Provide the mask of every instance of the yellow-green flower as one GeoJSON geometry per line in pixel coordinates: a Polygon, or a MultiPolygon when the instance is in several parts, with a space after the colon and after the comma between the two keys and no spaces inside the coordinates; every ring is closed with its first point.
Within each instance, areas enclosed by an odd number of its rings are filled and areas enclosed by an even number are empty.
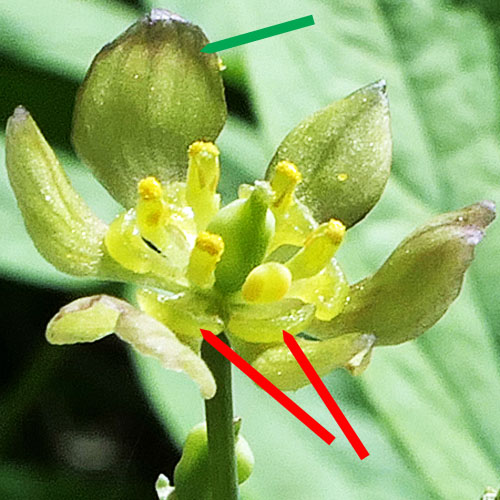
{"type": "Polygon", "coordinates": [[[139,352],[156,358],[168,369],[185,371],[199,385],[204,398],[211,398],[216,390],[213,376],[199,354],[202,340],[200,328],[227,334],[233,347],[281,389],[295,389],[309,382],[282,341],[282,329],[298,336],[299,343],[321,376],[341,366],[358,375],[367,367],[373,346],[397,344],[415,338],[435,323],[456,297],[475,248],[495,214],[492,202],[483,202],[437,217],[405,239],[376,274],[350,287],[335,256],[347,230],[366,215],[380,198],[390,171],[392,147],[386,83],[373,83],[305,119],[283,140],[270,163],[265,179],[240,187],[238,199],[222,207],[217,188],[220,175],[227,175],[215,141],[225,122],[226,110],[218,56],[199,51],[208,42],[200,29],[168,11],[156,9],[97,54],[78,96],[74,118],[73,139],[76,151],[124,210],[109,226],[96,217],[72,187],[59,162],[26,109],[17,107],[7,126],[7,168],[28,231],[41,254],[58,269],[73,275],[137,284],[137,308],[120,299],[103,295],[81,298],[62,308],[47,326],[47,339],[54,344],[91,342],[113,333],[134,346],[139,352]]]}

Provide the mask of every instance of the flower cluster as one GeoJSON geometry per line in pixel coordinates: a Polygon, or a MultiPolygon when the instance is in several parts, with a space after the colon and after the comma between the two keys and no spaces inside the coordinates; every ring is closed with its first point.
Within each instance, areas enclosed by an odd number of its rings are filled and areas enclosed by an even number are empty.
{"type": "Polygon", "coordinates": [[[199,51],[208,42],[200,29],[168,11],[156,9],[97,54],[78,95],[74,118],[73,140],[77,153],[125,210],[109,226],[96,217],[72,187],[59,162],[26,109],[17,107],[7,126],[7,169],[28,231],[41,254],[57,268],[72,275],[127,282],[137,285],[137,307],[120,299],[103,295],[81,298],[62,308],[47,326],[47,339],[54,344],[91,342],[113,333],[134,346],[139,352],[156,358],[168,369],[185,371],[200,387],[203,398],[211,398],[217,392],[213,376],[199,354],[202,340],[200,328],[227,335],[235,349],[281,389],[292,390],[309,383],[282,341],[283,329],[295,335],[320,376],[342,366],[359,375],[367,366],[373,346],[397,344],[417,337],[435,323],[458,295],[464,275],[487,225],[494,219],[494,204],[486,201],[434,218],[403,241],[376,274],[350,287],[335,257],[347,229],[363,218],[380,198],[390,171],[392,147],[387,92],[383,80],[367,86],[305,119],[282,141],[270,163],[265,179],[240,186],[238,199],[222,207],[217,188],[222,169],[215,141],[227,118],[219,58],[199,51]]]}

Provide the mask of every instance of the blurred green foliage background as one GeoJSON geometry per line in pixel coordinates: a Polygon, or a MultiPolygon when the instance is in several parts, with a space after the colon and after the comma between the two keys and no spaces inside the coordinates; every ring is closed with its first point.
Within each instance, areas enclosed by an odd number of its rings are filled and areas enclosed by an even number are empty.
{"type": "MultiPolygon", "coordinates": [[[[388,82],[394,133],[394,163],[392,177],[381,202],[371,215],[350,232],[339,258],[352,282],[375,270],[408,232],[432,215],[486,198],[500,201],[500,103],[499,99],[500,3],[495,0],[279,0],[159,0],[153,4],[146,0],[0,0],[0,121],[4,124],[16,105],[25,104],[60,157],[79,191],[102,218],[110,222],[119,208],[73,155],[69,139],[74,95],[94,54],[151,6],[166,7],[201,25],[213,41],[312,13],[316,26],[223,52],[230,119],[220,139],[223,165],[223,194],[227,200],[234,196],[236,185],[262,175],[277,144],[296,123],[319,108],[383,76],[388,82]]],[[[459,300],[432,330],[412,344],[376,350],[370,367],[359,379],[338,371],[325,380],[371,454],[361,463],[313,390],[305,387],[292,397],[339,438],[329,448],[243,376],[236,375],[236,408],[256,457],[255,472],[242,491],[245,499],[471,499],[478,498],[485,485],[500,483],[500,316],[498,287],[500,282],[500,225],[495,224],[481,245],[459,300]]],[[[154,499],[153,483],[160,471],[170,475],[178,458],[178,448],[190,427],[203,419],[202,403],[193,384],[181,375],[164,372],[155,362],[135,356],[113,339],[67,348],[46,346],[43,336],[46,321],[69,299],[99,291],[117,294],[126,293],[122,286],[75,280],[57,272],[38,255],[26,233],[7,180],[2,152],[0,159],[0,275],[2,322],[0,341],[0,499],[154,499]]]]}

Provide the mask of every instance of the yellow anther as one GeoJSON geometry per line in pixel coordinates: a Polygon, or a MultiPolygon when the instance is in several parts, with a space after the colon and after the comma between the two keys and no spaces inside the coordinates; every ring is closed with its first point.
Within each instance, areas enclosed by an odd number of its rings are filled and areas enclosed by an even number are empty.
{"type": "Polygon", "coordinates": [[[313,244],[319,238],[328,238],[335,248],[335,251],[343,240],[345,233],[346,229],[344,224],[338,220],[334,219],[330,219],[327,223],[321,225],[314,231],[309,235],[305,242],[304,246],[307,247],[313,244]]]}
{"type": "Polygon", "coordinates": [[[348,174],[346,173],[340,173],[337,175],[337,179],[341,182],[343,182],[347,180],[348,178],[348,174]]]}
{"type": "Polygon", "coordinates": [[[196,141],[190,145],[188,151],[189,157],[192,158],[197,156],[201,154],[208,156],[218,157],[220,153],[218,148],[215,144],[211,142],[200,141],[196,141]]]}
{"type": "Polygon", "coordinates": [[[224,243],[221,236],[204,231],[198,235],[195,245],[195,247],[211,256],[217,256],[217,263],[220,258],[223,252],[224,248],[224,243]]]}
{"type": "Polygon", "coordinates": [[[187,273],[188,279],[194,284],[202,288],[208,288],[212,286],[215,280],[214,273],[217,264],[221,259],[224,249],[224,242],[221,236],[204,231],[201,231],[198,235],[193,249],[191,253],[187,273]]]}
{"type": "Polygon", "coordinates": [[[138,192],[141,199],[146,200],[158,199],[162,197],[163,191],[161,184],[155,177],[150,176],[143,179],[138,183],[138,192]]]}
{"type": "Polygon", "coordinates": [[[242,287],[242,296],[247,302],[256,303],[268,303],[281,300],[286,294],[291,286],[292,276],[288,268],[282,264],[275,262],[268,262],[255,267],[248,275],[242,287]]]}
{"type": "Polygon", "coordinates": [[[294,280],[310,277],[321,271],[330,261],[342,242],[346,229],[343,223],[335,219],[331,220],[318,226],[307,238],[303,248],[292,257],[286,264],[293,276],[294,280]]]}
{"type": "Polygon", "coordinates": [[[273,208],[286,211],[293,201],[293,194],[297,185],[301,182],[302,178],[301,174],[297,167],[294,163],[287,161],[280,161],[277,166],[273,177],[271,181],[271,186],[274,192],[273,208]]]}
{"type": "Polygon", "coordinates": [[[162,249],[167,243],[167,234],[165,228],[169,214],[168,206],[163,197],[163,189],[161,183],[154,177],[148,177],[141,180],[138,184],[138,192],[140,197],[136,207],[137,215],[137,223],[141,236],[154,244],[157,248],[162,249]]]}
{"type": "Polygon", "coordinates": [[[219,151],[216,145],[210,142],[197,141],[190,145],[188,152],[189,160],[187,179],[186,199],[188,203],[192,208],[194,213],[194,217],[198,230],[204,230],[208,223],[218,210],[220,203],[220,197],[216,192],[220,176],[219,151]]]}

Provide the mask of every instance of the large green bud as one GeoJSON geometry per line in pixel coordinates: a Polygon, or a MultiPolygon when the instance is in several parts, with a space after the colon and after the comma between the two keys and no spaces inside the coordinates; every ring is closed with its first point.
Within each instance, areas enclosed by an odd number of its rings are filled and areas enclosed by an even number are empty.
{"type": "Polygon", "coordinates": [[[189,145],[198,140],[214,141],[224,125],[227,113],[218,56],[199,52],[209,42],[201,29],[167,10],[153,9],[150,13],[133,25],[114,41],[103,48],[94,60],[77,97],[74,116],[73,140],[76,151],[100,181],[118,201],[128,208],[135,205],[137,182],[143,178],[153,176],[162,182],[185,178],[189,145]]]}
{"type": "Polygon", "coordinates": [[[215,272],[215,286],[225,293],[235,292],[240,289],[251,270],[262,262],[275,229],[275,220],[271,211],[268,207],[270,196],[268,189],[264,183],[257,183],[249,198],[236,200],[219,211],[210,223],[207,229],[210,233],[214,233],[220,235],[224,241],[224,252],[215,272]]]}

